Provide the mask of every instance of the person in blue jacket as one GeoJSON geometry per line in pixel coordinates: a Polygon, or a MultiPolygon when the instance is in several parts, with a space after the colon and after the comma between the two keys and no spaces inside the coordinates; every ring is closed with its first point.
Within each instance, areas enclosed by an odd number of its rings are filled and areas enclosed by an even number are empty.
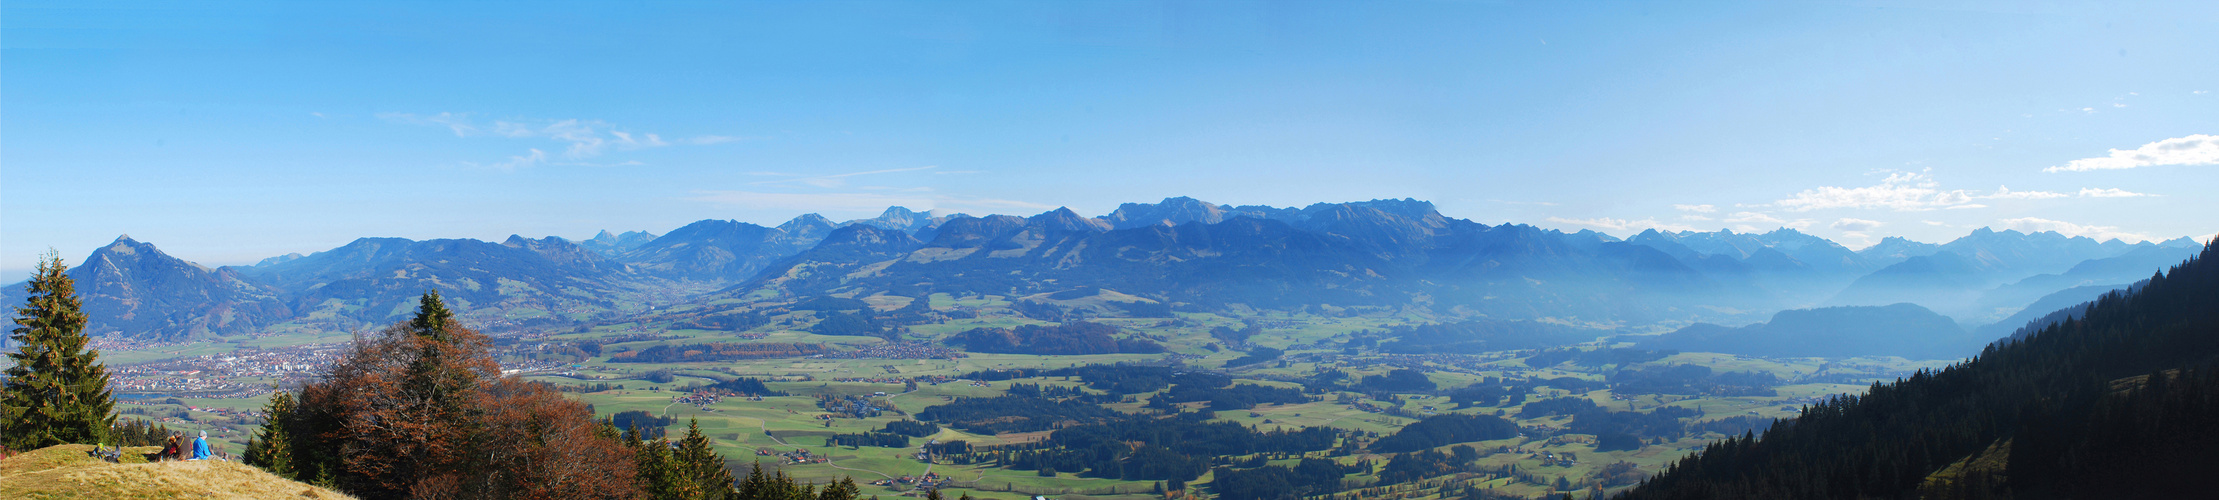
{"type": "Polygon", "coordinates": [[[204,430],[200,432],[200,437],[194,440],[193,445],[193,453],[192,460],[203,460],[211,458],[212,454],[207,439],[207,434],[204,430]]]}

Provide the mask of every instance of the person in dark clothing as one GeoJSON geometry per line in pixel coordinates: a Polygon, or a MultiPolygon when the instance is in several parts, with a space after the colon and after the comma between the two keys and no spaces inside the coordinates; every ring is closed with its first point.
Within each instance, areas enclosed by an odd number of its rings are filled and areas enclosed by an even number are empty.
{"type": "Polygon", "coordinates": [[[168,437],[167,444],[159,454],[159,460],[175,460],[179,458],[181,454],[181,450],[178,437],[174,432],[168,437]]]}

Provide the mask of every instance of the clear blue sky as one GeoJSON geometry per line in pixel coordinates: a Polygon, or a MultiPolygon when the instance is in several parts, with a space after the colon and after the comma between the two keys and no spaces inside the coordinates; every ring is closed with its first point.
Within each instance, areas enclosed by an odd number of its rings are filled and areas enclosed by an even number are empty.
{"type": "Polygon", "coordinates": [[[1859,247],[1891,234],[1942,242],[1984,225],[2134,239],[2213,234],[2219,224],[2219,3],[2046,4],[1926,2],[1737,3],[1391,2],[886,2],[668,3],[646,2],[13,2],[0,16],[0,269],[25,269],[48,247],[74,261],[123,232],[184,258],[215,266],[334,247],[361,236],[504,238],[510,234],[586,238],[601,229],[664,231],[707,217],[773,224],[809,211],[840,219],[870,216],[888,205],[1027,215],[1060,205],[1097,216],[1124,202],[1186,195],[1220,203],[1289,205],[1395,197],[1433,200],[1448,216],[1628,235],[1646,227],[1763,230],[1788,225],[1859,247]]]}

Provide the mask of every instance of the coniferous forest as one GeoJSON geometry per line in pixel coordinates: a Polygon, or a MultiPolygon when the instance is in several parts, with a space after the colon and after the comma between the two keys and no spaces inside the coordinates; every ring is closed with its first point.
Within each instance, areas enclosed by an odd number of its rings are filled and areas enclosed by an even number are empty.
{"type": "Polygon", "coordinates": [[[2029,337],[1992,344],[1972,361],[1887,384],[1875,384],[1867,395],[1836,397],[1759,432],[1713,444],[1618,498],[1631,499],[1782,498],[2191,498],[2210,494],[2209,475],[2219,455],[2219,341],[2219,246],[2208,246],[2198,257],[2153,277],[2135,292],[2106,294],[2080,316],[2043,328],[2029,337]]]}

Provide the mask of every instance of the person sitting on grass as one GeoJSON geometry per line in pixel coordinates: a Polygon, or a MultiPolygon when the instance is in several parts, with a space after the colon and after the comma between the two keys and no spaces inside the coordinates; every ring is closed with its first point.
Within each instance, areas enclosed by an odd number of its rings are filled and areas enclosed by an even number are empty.
{"type": "Polygon", "coordinates": [[[168,438],[166,447],[157,455],[156,460],[175,460],[179,458],[181,453],[177,434],[172,433],[168,438]]]}
{"type": "Polygon", "coordinates": [[[211,457],[211,451],[207,439],[207,432],[204,430],[200,432],[200,437],[193,441],[193,456],[190,460],[205,460],[211,457]]]}

